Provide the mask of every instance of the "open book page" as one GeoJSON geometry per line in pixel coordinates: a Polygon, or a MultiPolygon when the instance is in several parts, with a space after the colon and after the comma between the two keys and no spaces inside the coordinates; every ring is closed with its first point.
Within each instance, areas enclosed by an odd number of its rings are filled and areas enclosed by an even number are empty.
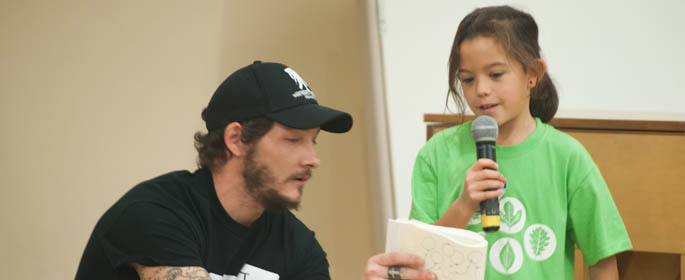
{"type": "Polygon", "coordinates": [[[399,252],[410,253],[422,257],[425,261],[424,269],[434,272],[440,280],[480,280],[484,279],[486,256],[488,244],[484,237],[468,230],[431,225],[412,220],[389,220],[386,237],[386,252],[399,252]]]}

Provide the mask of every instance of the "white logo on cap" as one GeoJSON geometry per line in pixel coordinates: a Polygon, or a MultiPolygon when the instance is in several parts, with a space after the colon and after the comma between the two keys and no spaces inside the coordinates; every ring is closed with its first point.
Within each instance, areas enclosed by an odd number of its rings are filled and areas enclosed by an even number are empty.
{"type": "Polygon", "coordinates": [[[296,83],[300,90],[291,95],[295,98],[301,97],[305,97],[307,99],[315,99],[315,95],[314,94],[310,89],[308,85],[293,69],[289,68],[285,68],[284,70],[296,83]]]}
{"type": "Polygon", "coordinates": [[[301,90],[296,92],[292,95],[295,99],[296,98],[304,96],[307,99],[315,99],[314,93],[308,90],[301,90]]]}

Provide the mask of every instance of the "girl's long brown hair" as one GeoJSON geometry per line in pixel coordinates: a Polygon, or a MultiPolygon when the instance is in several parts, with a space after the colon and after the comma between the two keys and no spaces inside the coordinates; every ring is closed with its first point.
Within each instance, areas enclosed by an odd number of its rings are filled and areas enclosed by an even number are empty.
{"type": "MultiPolygon", "coordinates": [[[[459,68],[460,47],[463,41],[481,36],[493,38],[500,44],[510,57],[521,63],[525,71],[531,70],[539,73],[541,69],[536,61],[540,57],[540,47],[538,41],[538,26],[531,15],[508,6],[493,6],[476,9],[465,17],[460,23],[455,36],[449,60],[449,88],[448,95],[454,99],[462,115],[465,108],[465,102],[460,96],[457,72],[459,68]]],[[[558,108],[558,93],[549,75],[546,71],[531,91],[530,108],[531,115],[540,118],[543,122],[547,122],[553,118],[558,108]]]]}

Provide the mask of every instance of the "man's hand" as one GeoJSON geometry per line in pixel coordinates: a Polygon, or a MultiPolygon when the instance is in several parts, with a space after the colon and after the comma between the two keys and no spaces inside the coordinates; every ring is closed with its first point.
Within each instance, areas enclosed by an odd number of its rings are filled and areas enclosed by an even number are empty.
{"type": "Polygon", "coordinates": [[[388,270],[390,266],[400,266],[400,279],[407,280],[411,279],[422,280],[432,280],[437,278],[433,273],[420,269],[424,264],[424,260],[417,256],[404,253],[384,253],[373,256],[369,259],[362,278],[364,280],[389,279],[388,274],[388,270]]]}
{"type": "Polygon", "coordinates": [[[164,266],[145,266],[135,263],[131,263],[131,265],[137,272],[141,280],[211,280],[211,279],[207,271],[201,267],[186,267],[164,266]]]}

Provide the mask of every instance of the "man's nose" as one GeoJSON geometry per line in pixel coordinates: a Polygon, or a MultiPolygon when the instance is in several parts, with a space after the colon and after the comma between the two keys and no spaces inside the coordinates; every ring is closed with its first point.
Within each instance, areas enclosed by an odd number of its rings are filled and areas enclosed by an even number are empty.
{"type": "Polygon", "coordinates": [[[317,168],[320,164],[320,160],[316,152],[314,145],[311,145],[308,149],[308,151],[303,163],[304,165],[309,167],[312,168],[317,168]]]}

